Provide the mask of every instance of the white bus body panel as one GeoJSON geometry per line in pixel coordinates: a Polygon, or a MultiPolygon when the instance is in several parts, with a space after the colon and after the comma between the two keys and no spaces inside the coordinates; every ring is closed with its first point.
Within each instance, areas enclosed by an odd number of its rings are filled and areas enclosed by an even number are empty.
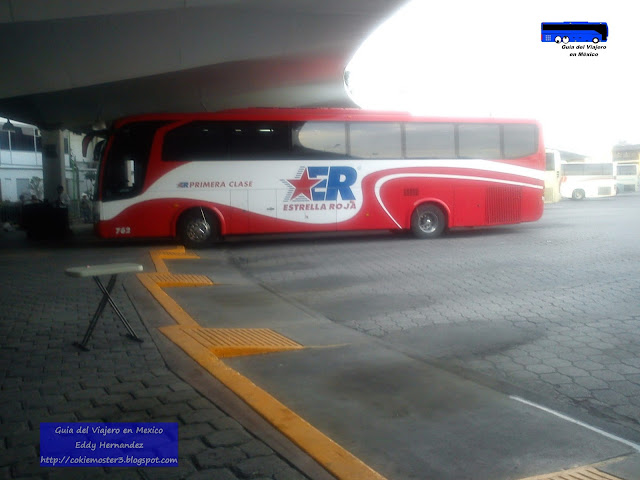
{"type": "Polygon", "coordinates": [[[617,192],[616,184],[616,180],[611,178],[583,178],[577,177],[575,178],[567,177],[565,181],[560,184],[560,195],[564,198],[576,198],[577,192],[581,191],[584,192],[584,198],[591,198],[615,196],[617,192]]]}

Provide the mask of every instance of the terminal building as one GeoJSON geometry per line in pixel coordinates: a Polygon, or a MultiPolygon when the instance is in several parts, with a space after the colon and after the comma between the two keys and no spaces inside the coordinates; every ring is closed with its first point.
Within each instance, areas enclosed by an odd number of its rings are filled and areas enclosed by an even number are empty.
{"type": "Polygon", "coordinates": [[[613,161],[617,162],[632,163],[640,163],[640,144],[619,144],[614,146],[612,151],[613,155],[613,161]]]}
{"type": "MultiPolygon", "coordinates": [[[[20,202],[21,196],[28,201],[34,194],[40,201],[45,200],[44,196],[42,152],[42,142],[39,129],[31,125],[0,118],[0,187],[0,201],[5,202],[20,202]]],[[[66,185],[62,185],[71,199],[77,201],[85,193],[90,200],[92,196],[96,172],[96,163],[93,158],[93,147],[95,142],[91,142],[83,153],[83,136],[67,131],[62,133],[64,140],[65,172],[66,185]]]]}

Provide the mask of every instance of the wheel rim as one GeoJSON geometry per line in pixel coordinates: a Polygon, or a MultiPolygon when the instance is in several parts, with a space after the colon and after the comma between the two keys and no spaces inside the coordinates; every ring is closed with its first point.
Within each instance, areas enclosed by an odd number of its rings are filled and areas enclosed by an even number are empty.
{"type": "Polygon", "coordinates": [[[195,242],[203,242],[207,240],[210,236],[211,232],[211,227],[207,221],[203,219],[191,221],[187,226],[186,231],[186,235],[189,240],[195,242]]]}
{"type": "Polygon", "coordinates": [[[432,233],[436,231],[438,227],[438,219],[436,215],[432,213],[428,212],[420,213],[419,222],[418,224],[421,231],[425,233],[432,233]]]}

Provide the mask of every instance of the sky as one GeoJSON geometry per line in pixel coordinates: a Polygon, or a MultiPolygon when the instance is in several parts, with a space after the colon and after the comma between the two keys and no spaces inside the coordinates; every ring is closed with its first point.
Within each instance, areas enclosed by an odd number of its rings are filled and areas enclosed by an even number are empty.
{"type": "Polygon", "coordinates": [[[546,147],[571,151],[602,160],[611,160],[611,147],[621,141],[640,145],[640,2],[617,0],[600,1],[586,0],[481,0],[413,0],[377,29],[362,45],[346,68],[352,98],[362,108],[408,111],[420,115],[441,116],[534,118],[542,123],[546,147]],[[596,57],[569,57],[570,53],[584,50],[563,49],[559,44],[541,42],[541,22],[607,22],[609,29],[609,38],[596,57]]]}

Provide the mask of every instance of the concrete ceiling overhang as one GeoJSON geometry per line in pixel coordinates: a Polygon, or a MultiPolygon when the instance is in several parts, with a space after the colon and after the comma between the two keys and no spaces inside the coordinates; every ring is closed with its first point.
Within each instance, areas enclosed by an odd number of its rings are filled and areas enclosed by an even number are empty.
{"type": "Polygon", "coordinates": [[[0,0],[0,115],[45,128],[66,128],[85,132],[97,121],[109,122],[117,117],[146,112],[173,111],[214,111],[226,108],[253,106],[335,106],[352,105],[343,87],[343,71],[347,62],[370,33],[407,0],[82,0],[0,0]]]}

